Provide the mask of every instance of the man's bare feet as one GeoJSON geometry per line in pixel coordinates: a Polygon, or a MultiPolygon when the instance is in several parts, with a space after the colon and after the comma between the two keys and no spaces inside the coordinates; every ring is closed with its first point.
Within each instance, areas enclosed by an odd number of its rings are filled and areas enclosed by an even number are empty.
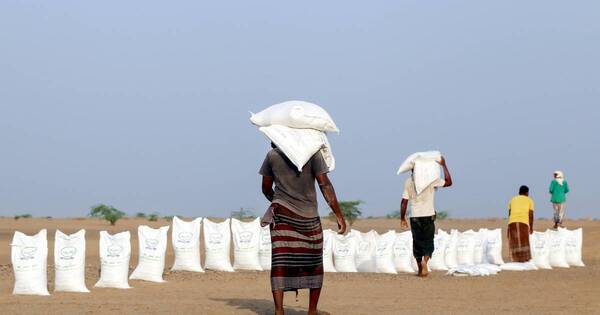
{"type": "Polygon", "coordinates": [[[417,276],[420,277],[422,277],[423,272],[422,265],[422,260],[421,263],[417,262],[418,270],[417,276]]]}
{"type": "Polygon", "coordinates": [[[429,273],[428,266],[429,257],[425,256],[422,260],[420,265],[421,273],[421,277],[427,277],[429,273]]]}

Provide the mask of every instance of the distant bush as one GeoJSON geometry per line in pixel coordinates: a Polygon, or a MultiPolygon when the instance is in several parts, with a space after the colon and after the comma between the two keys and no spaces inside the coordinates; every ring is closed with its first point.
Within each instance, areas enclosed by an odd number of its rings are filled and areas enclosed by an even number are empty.
{"type": "Polygon", "coordinates": [[[445,211],[437,211],[436,214],[436,219],[444,220],[445,219],[449,218],[449,212],[445,211]]]}
{"type": "Polygon", "coordinates": [[[16,220],[23,218],[32,218],[32,215],[30,214],[23,214],[19,215],[15,215],[14,218],[16,220]]]}
{"type": "Polygon", "coordinates": [[[173,216],[164,216],[163,219],[169,222],[171,222],[173,220],[173,216]]]}
{"type": "MultiPolygon", "coordinates": [[[[348,223],[349,227],[353,224],[356,219],[362,215],[362,213],[359,206],[365,202],[359,200],[353,201],[339,201],[339,205],[343,216],[348,223]]],[[[330,212],[329,215],[330,220],[337,221],[335,214],[332,212],[330,212]]]]}
{"type": "Polygon", "coordinates": [[[90,211],[90,216],[104,219],[114,226],[118,220],[124,217],[125,213],[111,206],[106,205],[102,204],[98,204],[100,205],[93,206],[90,211]]]}
{"type": "Polygon", "coordinates": [[[400,210],[395,210],[397,211],[394,211],[386,215],[386,218],[399,218],[401,217],[401,213],[400,210]]]}
{"type": "Polygon", "coordinates": [[[157,212],[153,213],[149,215],[147,216],[149,217],[147,217],[149,221],[154,222],[158,221],[159,217],[159,213],[155,213],[157,212]]]}
{"type": "Polygon", "coordinates": [[[255,217],[255,215],[249,210],[245,210],[244,208],[240,208],[240,210],[236,211],[232,211],[230,216],[233,218],[240,220],[249,219],[254,219],[255,217]]]}
{"type": "Polygon", "coordinates": [[[147,215],[146,214],[142,212],[137,212],[139,213],[136,213],[135,217],[138,218],[146,218],[147,215]]]}

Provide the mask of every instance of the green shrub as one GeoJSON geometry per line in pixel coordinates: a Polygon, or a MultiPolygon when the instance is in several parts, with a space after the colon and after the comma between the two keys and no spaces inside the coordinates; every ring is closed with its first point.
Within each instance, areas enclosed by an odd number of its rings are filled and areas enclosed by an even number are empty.
{"type": "Polygon", "coordinates": [[[102,204],[97,205],[92,207],[89,215],[93,217],[101,218],[109,222],[114,226],[118,220],[124,217],[125,213],[111,206],[106,205],[102,204]]]}
{"type": "Polygon", "coordinates": [[[436,219],[444,220],[445,219],[449,218],[449,212],[445,211],[437,211],[436,214],[436,219]]]}
{"type": "Polygon", "coordinates": [[[159,217],[159,214],[157,213],[153,213],[149,215],[148,216],[148,220],[152,222],[154,222],[158,221],[159,217]]]}
{"type": "Polygon", "coordinates": [[[19,215],[15,215],[14,218],[16,220],[23,218],[32,218],[32,215],[30,214],[23,214],[19,215]]]}
{"type": "MultiPolygon", "coordinates": [[[[353,224],[356,219],[362,215],[362,213],[359,206],[365,202],[359,200],[355,200],[353,201],[339,201],[339,205],[343,216],[348,223],[349,227],[353,224]]],[[[330,220],[337,221],[335,214],[332,212],[330,212],[329,215],[330,220]]]]}
{"type": "Polygon", "coordinates": [[[135,217],[138,218],[146,218],[147,215],[146,214],[142,212],[137,212],[139,213],[136,213],[135,217]]]}

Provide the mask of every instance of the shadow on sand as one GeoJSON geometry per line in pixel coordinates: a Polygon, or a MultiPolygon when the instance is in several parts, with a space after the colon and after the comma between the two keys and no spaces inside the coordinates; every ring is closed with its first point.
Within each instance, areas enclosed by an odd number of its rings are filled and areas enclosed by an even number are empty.
{"type": "MultiPolygon", "coordinates": [[[[252,299],[211,299],[214,301],[223,302],[230,306],[234,307],[238,310],[245,310],[253,312],[257,314],[263,315],[270,315],[274,313],[274,306],[272,300],[252,299]]],[[[295,308],[285,307],[285,315],[304,315],[307,313],[307,309],[303,308],[295,308]]]]}

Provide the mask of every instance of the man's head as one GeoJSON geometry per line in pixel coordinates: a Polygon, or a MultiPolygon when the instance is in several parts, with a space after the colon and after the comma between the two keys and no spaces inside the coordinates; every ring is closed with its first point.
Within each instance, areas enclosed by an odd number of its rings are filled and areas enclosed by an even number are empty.
{"type": "Polygon", "coordinates": [[[519,188],[519,195],[529,196],[529,188],[526,186],[524,185],[519,188]]]}

